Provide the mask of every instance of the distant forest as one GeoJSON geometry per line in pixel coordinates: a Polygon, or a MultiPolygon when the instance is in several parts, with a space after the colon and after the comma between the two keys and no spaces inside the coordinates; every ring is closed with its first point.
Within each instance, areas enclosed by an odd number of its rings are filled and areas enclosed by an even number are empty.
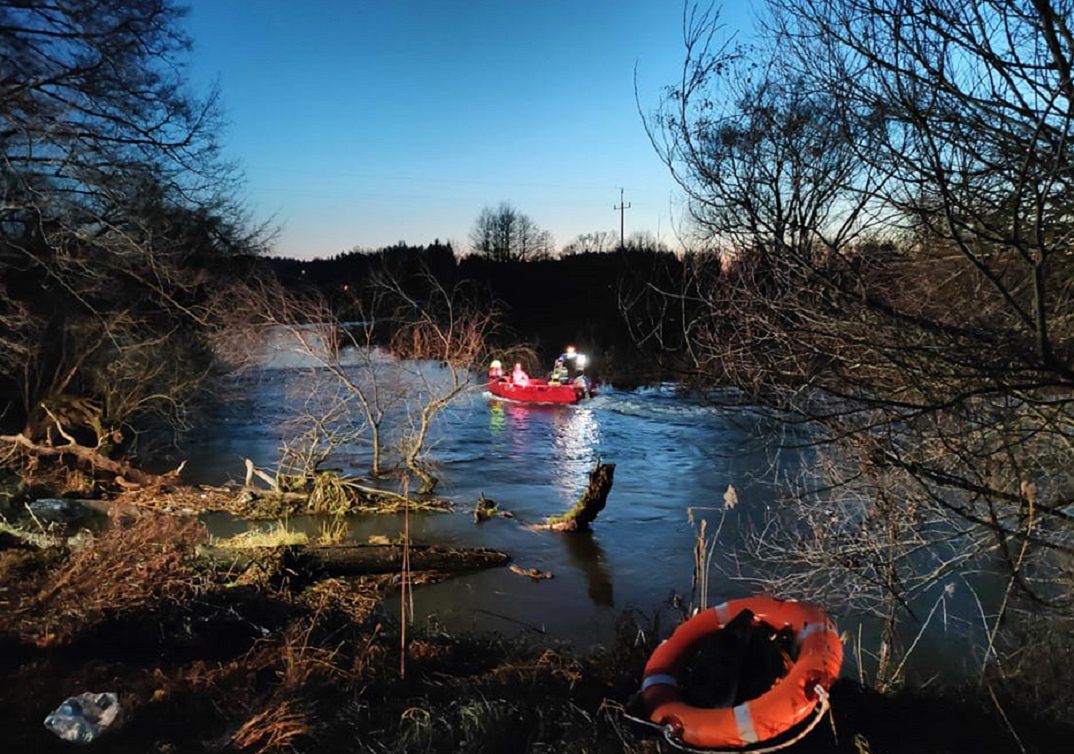
{"type": "Polygon", "coordinates": [[[450,244],[436,243],[417,247],[403,243],[373,251],[351,251],[326,259],[302,260],[275,257],[267,260],[281,282],[292,291],[315,289],[327,298],[342,320],[359,316],[357,302],[369,281],[382,272],[415,285],[438,283],[446,287],[465,281],[484,292],[499,310],[501,328],[494,344],[499,347],[528,346],[538,362],[524,365],[535,375],[550,370],[554,359],[568,343],[590,356],[594,376],[628,386],[662,379],[678,372],[677,343],[668,341],[667,332],[675,332],[674,320],[681,317],[681,297],[656,294],[681,292],[685,278],[683,259],[667,250],[629,247],[615,251],[573,253],[554,258],[495,260],[478,254],[458,255],[450,244]],[[645,336],[655,328],[642,324],[655,318],[663,320],[660,340],[645,336]],[[659,310],[654,312],[648,303],[659,300],[659,310]]]}

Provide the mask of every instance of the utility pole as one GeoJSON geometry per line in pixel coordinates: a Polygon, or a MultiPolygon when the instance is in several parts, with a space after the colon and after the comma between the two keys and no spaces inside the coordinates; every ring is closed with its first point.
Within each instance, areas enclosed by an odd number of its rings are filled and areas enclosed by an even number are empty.
{"type": "Polygon", "coordinates": [[[620,250],[625,249],[624,224],[624,210],[631,207],[630,203],[624,204],[623,199],[624,188],[620,188],[620,202],[618,206],[613,206],[613,210],[618,210],[620,214],[620,233],[621,237],[620,242],[620,250]]]}

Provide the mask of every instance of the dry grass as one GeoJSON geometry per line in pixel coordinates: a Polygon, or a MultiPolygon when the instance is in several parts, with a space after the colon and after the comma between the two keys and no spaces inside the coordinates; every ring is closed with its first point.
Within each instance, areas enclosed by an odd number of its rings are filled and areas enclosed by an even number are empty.
{"type": "Polygon", "coordinates": [[[325,471],[316,474],[313,478],[308,501],[308,509],[315,512],[339,515],[353,510],[360,505],[363,498],[363,494],[356,480],[344,475],[329,471],[325,471]]]}
{"type": "Polygon", "coordinates": [[[381,498],[355,507],[352,512],[366,513],[393,514],[401,513],[406,507],[412,512],[418,511],[423,512],[437,512],[441,513],[453,510],[454,506],[452,502],[438,498],[415,498],[406,503],[401,500],[381,498]]]}
{"type": "MultiPolygon", "coordinates": [[[[329,578],[320,580],[306,588],[300,596],[302,602],[313,609],[326,613],[334,611],[346,617],[357,626],[369,623],[387,594],[398,587],[400,575],[395,573],[349,578],[329,578]]],[[[412,583],[419,585],[433,583],[450,578],[451,574],[428,571],[413,574],[412,583]]]]}
{"type": "Polygon", "coordinates": [[[229,538],[212,540],[215,545],[228,548],[266,548],[309,544],[309,538],[307,534],[291,530],[285,521],[279,521],[267,527],[259,527],[251,529],[229,538]]]}
{"type": "Polygon", "coordinates": [[[49,533],[49,530],[43,527],[35,531],[13,526],[0,514],[0,539],[6,539],[11,542],[18,542],[36,548],[54,547],[62,544],[63,541],[61,537],[49,533]]]}
{"type": "Polygon", "coordinates": [[[192,556],[196,545],[205,539],[204,529],[197,520],[150,514],[140,514],[133,517],[113,515],[111,525],[97,538],[69,555],[63,567],[53,568],[37,594],[26,595],[12,611],[20,634],[34,638],[39,644],[49,644],[69,638],[79,629],[120,611],[158,605],[163,602],[181,602],[193,596],[206,586],[205,578],[193,567],[192,556]]]}
{"type": "Polygon", "coordinates": [[[231,738],[229,743],[237,749],[255,754],[270,754],[295,751],[295,743],[310,732],[310,715],[291,699],[271,704],[253,715],[243,723],[231,738]]]}
{"type": "MultiPolygon", "coordinates": [[[[56,464],[29,453],[13,463],[4,464],[0,458],[0,471],[5,469],[20,480],[21,486],[35,488],[48,491],[48,497],[80,497],[85,498],[94,497],[102,490],[115,488],[95,478],[92,474],[77,468],[69,468],[61,464],[56,464]],[[16,467],[20,472],[16,475],[12,474],[16,467]]],[[[11,496],[0,493],[0,503],[6,497],[11,496]]]]}
{"type": "Polygon", "coordinates": [[[346,519],[341,516],[336,516],[321,523],[317,539],[317,544],[324,545],[338,545],[344,543],[347,539],[349,531],[346,519]]]}
{"type": "Polygon", "coordinates": [[[198,692],[210,692],[216,689],[238,689],[248,697],[254,696],[266,678],[274,678],[270,688],[273,696],[292,695],[334,682],[345,683],[354,677],[344,658],[344,644],[340,641],[331,642],[322,634],[328,634],[323,608],[318,607],[313,612],[294,620],[276,635],[255,641],[246,652],[232,661],[213,668],[199,665],[185,679],[198,692]]]}
{"type": "Polygon", "coordinates": [[[306,619],[292,624],[284,634],[283,639],[272,649],[278,652],[276,662],[278,666],[277,673],[281,690],[295,692],[305,688],[315,681],[344,680],[349,679],[349,674],[340,663],[342,644],[324,646],[312,640],[313,633],[319,626],[321,612],[317,611],[306,619]]]}
{"type": "MultiPolygon", "coordinates": [[[[306,602],[318,606],[276,635],[259,641],[243,655],[211,671],[187,675],[196,694],[209,694],[221,708],[240,698],[250,700],[251,713],[231,740],[233,746],[252,751],[282,751],[288,746],[307,751],[339,750],[338,745],[349,741],[347,750],[392,752],[427,751],[521,751],[527,741],[542,741],[550,747],[561,741],[584,741],[594,736],[593,719],[585,709],[596,710],[608,689],[606,676],[610,671],[625,679],[624,688],[636,689],[635,667],[601,667],[597,674],[586,659],[550,649],[535,653],[510,640],[452,638],[441,633],[416,635],[407,645],[411,663],[404,681],[395,666],[398,636],[376,624],[351,622],[338,608],[345,585],[337,581],[305,592],[306,602]],[[312,728],[310,712],[316,708],[326,710],[330,708],[347,711],[312,728]],[[377,741],[379,748],[355,747],[353,743],[377,741]],[[354,703],[355,699],[377,700],[375,704],[354,703]]],[[[632,751],[617,738],[592,751],[632,751]]],[[[632,651],[632,662],[643,648],[632,651]]]]}
{"type": "Polygon", "coordinates": [[[235,501],[239,494],[238,490],[216,487],[177,486],[169,489],[161,490],[141,488],[124,491],[116,497],[116,502],[124,505],[165,511],[169,512],[186,510],[196,512],[215,510],[234,512],[242,505],[235,501]]]}
{"type": "Polygon", "coordinates": [[[406,504],[411,510],[445,512],[453,509],[453,503],[444,499],[418,496],[405,503],[402,495],[387,490],[381,491],[363,486],[358,478],[322,471],[310,482],[308,493],[279,493],[269,490],[252,490],[241,488],[209,487],[177,487],[169,489],[141,489],[127,491],[117,496],[116,501],[125,505],[168,512],[224,511],[248,520],[279,519],[310,512],[337,515],[352,513],[399,513],[406,504]]]}

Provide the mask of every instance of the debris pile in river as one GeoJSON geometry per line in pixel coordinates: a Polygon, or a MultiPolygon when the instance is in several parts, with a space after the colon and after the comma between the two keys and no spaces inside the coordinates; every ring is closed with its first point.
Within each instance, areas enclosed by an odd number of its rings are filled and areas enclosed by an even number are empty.
{"type": "Polygon", "coordinates": [[[277,490],[240,486],[214,486],[180,487],[164,490],[127,490],[115,498],[117,503],[159,510],[172,513],[198,513],[211,510],[222,511],[250,520],[267,520],[285,518],[312,512],[339,514],[346,513],[397,513],[407,506],[413,511],[449,511],[454,507],[450,501],[428,496],[407,496],[388,490],[380,489],[352,480],[342,486],[344,497],[337,497],[330,493],[328,484],[296,490],[277,490]]]}

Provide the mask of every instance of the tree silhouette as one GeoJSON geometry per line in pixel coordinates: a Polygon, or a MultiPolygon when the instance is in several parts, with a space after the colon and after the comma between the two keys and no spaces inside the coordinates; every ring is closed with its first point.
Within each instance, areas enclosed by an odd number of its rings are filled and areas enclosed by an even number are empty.
{"type": "Polygon", "coordinates": [[[6,356],[0,359],[0,424],[6,429],[21,429],[35,442],[67,420],[70,432],[85,432],[102,453],[111,452],[129,421],[153,413],[182,422],[185,398],[204,372],[212,348],[206,336],[227,308],[219,260],[258,249],[262,237],[246,228],[242,211],[232,199],[237,174],[219,156],[216,93],[200,100],[187,93],[182,57],[190,45],[177,26],[182,13],[171,0],[60,0],[48,3],[0,2],[0,341],[6,356]]]}
{"type": "Polygon", "coordinates": [[[554,252],[554,242],[550,233],[539,228],[528,215],[520,212],[505,201],[495,209],[486,206],[480,213],[470,234],[472,251],[495,261],[530,260],[548,257],[554,252]]]}

